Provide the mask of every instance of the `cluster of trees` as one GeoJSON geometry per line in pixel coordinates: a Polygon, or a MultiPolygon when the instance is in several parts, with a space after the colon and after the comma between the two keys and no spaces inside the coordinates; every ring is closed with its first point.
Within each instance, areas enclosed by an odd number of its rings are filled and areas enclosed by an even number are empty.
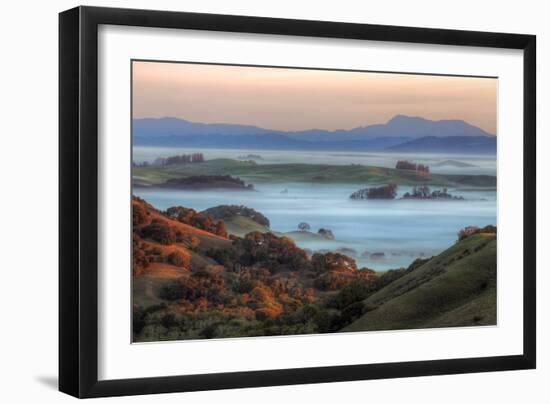
{"type": "Polygon", "coordinates": [[[193,153],[191,154],[186,154],[178,155],[167,157],[159,157],[154,160],[153,165],[158,166],[163,166],[183,164],[204,162],[205,161],[203,153],[193,153]]]}
{"type": "Polygon", "coordinates": [[[394,199],[397,195],[397,184],[389,184],[378,187],[374,187],[361,189],[355,192],[350,195],[350,199],[360,200],[369,199],[394,199]]]}
{"type": "MultiPolygon", "coordinates": [[[[141,199],[134,197],[132,203],[133,243],[132,247],[133,255],[133,275],[141,275],[152,262],[165,263],[179,267],[190,268],[190,257],[186,250],[197,251],[201,243],[199,238],[191,234],[184,232],[177,227],[171,224],[167,215],[157,211],[150,205],[141,199]]],[[[210,226],[221,235],[228,235],[223,224],[205,222],[199,224],[210,226]]]]}
{"type": "Polygon", "coordinates": [[[320,273],[332,271],[338,272],[349,273],[353,273],[357,271],[357,268],[355,260],[345,255],[338,253],[329,252],[324,254],[318,253],[313,254],[311,261],[314,272],[320,273]]]}
{"type": "Polygon", "coordinates": [[[442,199],[463,200],[464,198],[460,196],[453,196],[447,192],[447,188],[443,188],[442,190],[437,190],[431,191],[429,186],[425,185],[420,186],[414,186],[411,192],[407,192],[403,195],[403,199],[442,199]]]}
{"type": "Polygon", "coordinates": [[[150,239],[155,241],[161,244],[166,245],[172,244],[177,241],[176,230],[167,223],[167,221],[160,219],[156,218],[151,221],[151,223],[142,227],[139,233],[142,238],[146,239],[150,239]]]}
{"type": "Polygon", "coordinates": [[[428,165],[418,164],[405,160],[399,160],[396,165],[396,169],[417,171],[425,174],[429,174],[430,173],[430,169],[428,165]]]}
{"type": "Polygon", "coordinates": [[[203,211],[200,213],[208,215],[218,220],[228,220],[236,216],[241,216],[246,217],[251,219],[257,223],[266,227],[270,227],[270,220],[261,213],[251,208],[246,207],[241,205],[220,205],[215,207],[210,208],[203,211]]]}
{"type": "Polygon", "coordinates": [[[374,276],[374,271],[367,268],[357,269],[356,263],[354,259],[339,253],[328,252],[324,254],[316,253],[312,255],[311,262],[313,271],[319,275],[314,279],[314,284],[319,290],[330,291],[339,290],[356,280],[361,279],[367,279],[374,276]]]}
{"type": "Polygon", "coordinates": [[[182,299],[192,301],[196,301],[200,299],[204,299],[210,304],[217,305],[223,303],[224,293],[226,289],[224,280],[217,274],[204,271],[196,272],[193,276],[179,278],[167,284],[160,289],[159,295],[163,300],[173,301],[182,299]]]}
{"type": "MultiPolygon", "coordinates": [[[[328,239],[334,239],[335,237],[332,231],[332,230],[325,228],[320,228],[317,233],[322,236],[328,239]]],[[[304,232],[311,231],[311,225],[306,222],[300,222],[298,225],[298,230],[304,232]]]]}
{"type": "Polygon", "coordinates": [[[150,263],[157,262],[165,263],[183,268],[189,268],[190,264],[190,257],[181,253],[180,251],[174,249],[165,251],[157,247],[152,247],[141,238],[139,234],[133,233],[133,241],[132,250],[133,264],[132,269],[134,275],[138,276],[144,273],[145,269],[149,267],[150,263]]]}
{"type": "Polygon", "coordinates": [[[287,279],[270,277],[267,272],[251,267],[244,268],[238,273],[231,273],[232,278],[224,281],[226,287],[219,290],[220,280],[208,282],[205,291],[196,292],[189,289],[190,285],[182,286],[175,284],[163,291],[170,298],[185,296],[195,300],[194,305],[186,306],[187,300],[172,300],[187,309],[176,314],[168,310],[166,303],[145,308],[134,306],[134,336],[139,335],[140,340],[235,337],[269,335],[280,335],[335,332],[352,323],[368,311],[375,308],[364,305],[364,300],[385,286],[405,275],[416,268],[412,263],[409,268],[388,271],[379,276],[366,276],[353,279],[336,292],[323,298],[316,297],[313,288],[300,288],[300,281],[291,277],[287,279]],[[220,305],[207,304],[205,296],[218,289],[216,300],[222,302],[220,305]]]}
{"type": "Polygon", "coordinates": [[[205,212],[198,212],[193,209],[180,206],[171,207],[164,212],[166,216],[185,224],[204,230],[222,237],[227,237],[228,235],[225,224],[222,220],[216,220],[209,214],[205,212]]]}
{"type": "Polygon", "coordinates": [[[497,227],[493,225],[488,225],[486,226],[481,228],[477,226],[468,226],[462,229],[458,232],[458,239],[459,241],[464,239],[472,235],[477,234],[497,234],[497,227]]]}
{"type": "Polygon", "coordinates": [[[232,271],[238,271],[243,266],[253,266],[266,269],[272,274],[285,270],[290,271],[299,271],[308,268],[308,259],[306,254],[302,249],[298,248],[292,240],[286,237],[278,237],[270,233],[252,232],[241,238],[235,237],[231,248],[222,249],[215,249],[207,252],[208,255],[226,268],[232,271]]]}

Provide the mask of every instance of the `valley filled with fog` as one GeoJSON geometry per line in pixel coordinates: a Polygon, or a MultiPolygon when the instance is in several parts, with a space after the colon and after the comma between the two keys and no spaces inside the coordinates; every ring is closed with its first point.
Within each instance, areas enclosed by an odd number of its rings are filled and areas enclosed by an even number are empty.
{"type": "MultiPolygon", "coordinates": [[[[412,185],[398,185],[396,198],[391,200],[351,200],[350,195],[356,190],[373,185],[368,183],[352,183],[262,182],[252,178],[255,191],[247,192],[215,189],[198,191],[169,189],[154,187],[135,187],[133,193],[162,210],[179,205],[201,211],[217,205],[242,205],[259,211],[270,220],[270,230],[279,233],[290,233],[298,246],[313,252],[339,251],[354,258],[358,264],[379,271],[407,266],[418,257],[429,257],[440,253],[456,241],[458,231],[467,226],[496,225],[496,187],[449,186],[448,193],[459,196],[464,200],[411,200],[399,199],[407,192],[411,192],[412,185]],[[298,223],[306,222],[314,234],[321,228],[332,230],[335,239],[301,236],[298,231],[298,223]]],[[[401,154],[369,152],[278,151],[211,149],[201,149],[206,161],[215,159],[254,160],[256,165],[300,163],[304,164],[359,165],[394,168],[398,160],[405,159],[428,165],[434,174],[496,175],[496,157],[491,155],[401,154]]],[[[133,147],[133,162],[152,162],[157,158],[198,151],[190,148],[133,147]]],[[[443,188],[432,186],[433,190],[443,188]]]]}

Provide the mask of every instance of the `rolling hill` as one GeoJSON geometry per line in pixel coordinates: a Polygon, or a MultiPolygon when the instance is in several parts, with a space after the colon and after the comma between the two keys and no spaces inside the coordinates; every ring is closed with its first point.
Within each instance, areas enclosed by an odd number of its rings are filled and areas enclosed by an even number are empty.
{"type": "Polygon", "coordinates": [[[259,165],[246,161],[241,161],[229,159],[215,159],[200,163],[163,166],[133,167],[133,182],[135,186],[148,186],[161,184],[171,179],[183,177],[214,175],[226,175],[237,176],[249,182],[258,183],[297,182],[324,183],[375,184],[394,183],[398,185],[425,185],[443,186],[464,185],[492,187],[496,186],[496,177],[485,175],[459,175],[431,174],[427,175],[411,170],[400,170],[380,167],[360,165],[297,164],[263,164],[259,165]]]}
{"type": "Polygon", "coordinates": [[[457,326],[496,325],[496,238],[494,234],[475,234],[463,240],[370,296],[362,302],[365,313],[342,331],[357,331],[444,327],[457,326]]]}

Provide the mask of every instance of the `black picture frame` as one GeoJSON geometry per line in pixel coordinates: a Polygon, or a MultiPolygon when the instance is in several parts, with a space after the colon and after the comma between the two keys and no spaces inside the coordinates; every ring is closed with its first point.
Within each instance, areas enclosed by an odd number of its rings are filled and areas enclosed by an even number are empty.
{"type": "Polygon", "coordinates": [[[510,370],[536,368],[536,148],[536,37],[532,35],[463,31],[271,18],[109,8],[78,7],[59,14],[59,235],[59,390],[79,398],[300,384],[510,370]],[[523,49],[524,70],[523,85],[524,189],[523,280],[523,354],[507,356],[289,369],[99,381],[98,376],[98,79],[98,28],[100,24],[316,37],[500,48],[523,49]]]}

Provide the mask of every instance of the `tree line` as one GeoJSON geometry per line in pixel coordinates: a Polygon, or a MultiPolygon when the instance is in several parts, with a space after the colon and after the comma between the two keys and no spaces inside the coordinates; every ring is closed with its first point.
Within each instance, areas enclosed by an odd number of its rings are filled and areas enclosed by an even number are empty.
{"type": "Polygon", "coordinates": [[[205,161],[203,153],[194,153],[190,154],[184,154],[167,157],[159,157],[155,160],[153,164],[159,166],[175,165],[179,164],[198,163],[205,161]]]}
{"type": "Polygon", "coordinates": [[[430,169],[428,165],[418,164],[411,162],[407,160],[399,160],[396,165],[395,169],[418,171],[422,173],[428,174],[430,173],[430,169]]]}

